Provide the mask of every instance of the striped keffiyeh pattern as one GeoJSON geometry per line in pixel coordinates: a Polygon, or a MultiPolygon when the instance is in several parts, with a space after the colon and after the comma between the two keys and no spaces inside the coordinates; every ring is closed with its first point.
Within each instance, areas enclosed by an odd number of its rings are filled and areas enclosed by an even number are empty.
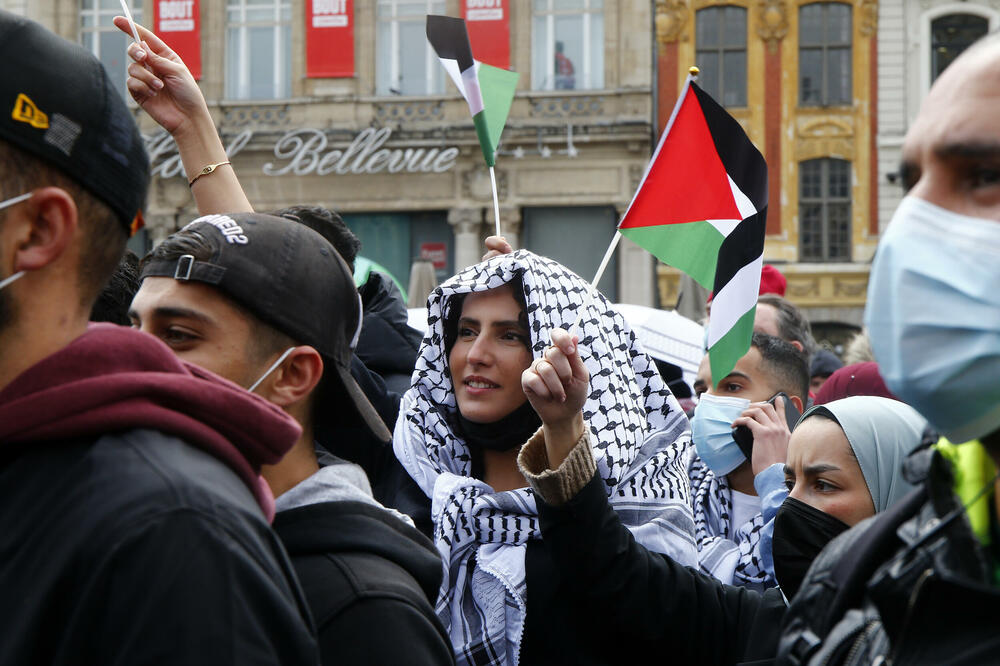
{"type": "Polygon", "coordinates": [[[517,664],[525,619],[527,591],[524,562],[528,540],[540,537],[535,499],[530,489],[494,493],[488,485],[472,477],[470,449],[453,428],[456,404],[444,350],[443,323],[452,296],[495,288],[520,276],[524,289],[534,357],[539,357],[548,345],[553,327],[571,328],[586,307],[579,329],[581,355],[591,375],[591,392],[583,408],[600,474],[604,480],[612,506],[640,542],[689,566],[698,564],[684,451],[691,447],[687,418],[622,318],[600,294],[588,304],[586,281],[554,261],[520,250],[468,268],[434,290],[428,301],[428,330],[414,371],[412,388],[403,397],[394,436],[394,453],[432,501],[436,544],[442,556],[446,575],[435,607],[451,638],[459,664],[517,664]]]}

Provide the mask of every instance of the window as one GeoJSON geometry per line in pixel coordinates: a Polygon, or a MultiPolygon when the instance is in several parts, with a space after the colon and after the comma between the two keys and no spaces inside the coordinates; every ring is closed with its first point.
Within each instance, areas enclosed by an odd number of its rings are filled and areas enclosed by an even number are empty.
{"type": "Polygon", "coordinates": [[[291,0],[228,0],[227,11],[226,58],[226,97],[232,99],[278,99],[291,96],[291,0]]]}
{"type": "Polygon", "coordinates": [[[839,3],[815,3],[802,6],[799,11],[799,73],[800,103],[804,106],[848,105],[852,103],[852,21],[850,5],[839,3]]]}
{"type": "Polygon", "coordinates": [[[537,90],[601,89],[604,85],[604,39],[603,0],[534,0],[532,24],[532,87],[537,90]]]}
{"type": "MultiPolygon", "coordinates": [[[[126,88],[127,68],[130,62],[126,50],[132,39],[117,29],[112,22],[113,18],[123,12],[119,0],[82,0],[80,4],[80,40],[82,45],[93,53],[104,65],[115,88],[121,92],[125,98],[130,99],[126,88]]],[[[142,22],[142,12],[140,3],[131,2],[129,7],[137,24],[142,22]]]]}
{"type": "Polygon", "coordinates": [[[988,22],[986,18],[979,16],[967,14],[950,14],[934,19],[931,23],[931,81],[937,78],[946,67],[963,51],[973,43],[988,32],[988,22]]]}
{"type": "Polygon", "coordinates": [[[799,203],[800,225],[800,261],[850,261],[851,251],[851,181],[850,162],[831,158],[823,158],[801,162],[800,167],[800,194],[799,203]]]}
{"type": "Polygon", "coordinates": [[[416,95],[439,94],[444,92],[445,72],[426,37],[426,14],[446,14],[446,3],[442,0],[378,0],[377,11],[376,76],[376,94],[416,95]]]}
{"type": "Polygon", "coordinates": [[[747,105],[747,56],[746,52],[747,30],[747,10],[741,7],[724,6],[703,9],[696,12],[696,63],[700,69],[698,84],[725,107],[743,107],[747,105]]]}

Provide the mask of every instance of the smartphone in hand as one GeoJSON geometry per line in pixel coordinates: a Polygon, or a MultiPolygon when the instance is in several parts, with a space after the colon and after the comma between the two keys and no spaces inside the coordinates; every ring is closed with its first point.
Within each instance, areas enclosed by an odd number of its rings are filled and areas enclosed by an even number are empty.
{"type": "MultiPolygon", "coordinates": [[[[740,449],[748,460],[752,460],[753,438],[753,432],[746,426],[738,426],[733,429],[733,437],[740,449]]],[[[776,400],[779,396],[784,399],[785,419],[790,431],[794,428],[801,414],[787,395],[783,392],[779,392],[766,402],[775,405],[776,400]]]]}

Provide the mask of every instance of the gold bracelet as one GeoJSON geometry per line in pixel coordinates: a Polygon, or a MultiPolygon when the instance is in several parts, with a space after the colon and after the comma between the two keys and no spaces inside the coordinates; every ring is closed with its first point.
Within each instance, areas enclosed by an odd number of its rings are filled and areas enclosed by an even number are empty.
{"type": "Polygon", "coordinates": [[[225,165],[231,165],[231,161],[227,160],[222,162],[207,165],[200,170],[189,182],[189,187],[193,185],[198,179],[215,171],[219,167],[225,165]]]}

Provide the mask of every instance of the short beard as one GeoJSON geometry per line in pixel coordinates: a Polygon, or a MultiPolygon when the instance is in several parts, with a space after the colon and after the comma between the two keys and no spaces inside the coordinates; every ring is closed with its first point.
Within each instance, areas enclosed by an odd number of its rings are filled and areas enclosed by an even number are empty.
{"type": "Polygon", "coordinates": [[[9,326],[11,325],[15,318],[16,310],[14,302],[9,292],[0,289],[0,334],[4,333],[9,326]]]}

